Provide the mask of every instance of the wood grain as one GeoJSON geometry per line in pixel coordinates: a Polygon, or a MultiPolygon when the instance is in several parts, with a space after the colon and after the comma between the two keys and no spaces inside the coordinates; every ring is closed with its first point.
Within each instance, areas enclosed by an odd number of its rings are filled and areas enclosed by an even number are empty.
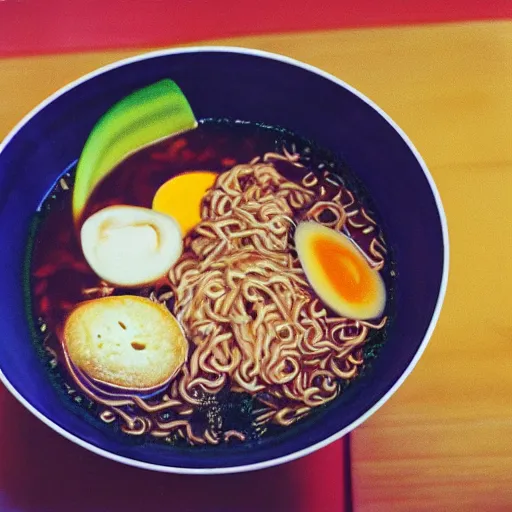
{"type": "MultiPolygon", "coordinates": [[[[353,474],[355,509],[359,511],[466,510],[511,510],[512,501],[512,226],[512,21],[310,33],[239,38],[214,42],[281,52],[330,71],[371,97],[400,124],[422,153],[439,188],[448,218],[451,248],[451,269],[447,296],[438,326],[423,359],[397,394],[353,435],[353,474]]],[[[61,85],[99,66],[138,52],[130,51],[0,60],[0,138],[31,108],[61,85]]]]}

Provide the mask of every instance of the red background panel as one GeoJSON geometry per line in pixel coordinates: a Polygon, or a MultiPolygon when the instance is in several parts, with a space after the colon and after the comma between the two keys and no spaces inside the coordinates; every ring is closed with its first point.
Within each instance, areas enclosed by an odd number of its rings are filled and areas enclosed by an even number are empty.
{"type": "Polygon", "coordinates": [[[126,47],[144,47],[168,45],[229,36],[322,29],[485,19],[512,18],[512,0],[326,0],[319,2],[308,0],[283,1],[275,0],[25,0],[0,0],[0,56],[126,47]]]}
{"type": "Polygon", "coordinates": [[[137,512],[155,510],[183,512],[310,512],[342,512],[344,499],[344,444],[337,442],[309,456],[284,465],[260,471],[230,475],[204,476],[174,475],[143,470],[119,464],[89,452],[65,439],[37,420],[16,401],[4,387],[0,385],[0,512],[137,512]]]}

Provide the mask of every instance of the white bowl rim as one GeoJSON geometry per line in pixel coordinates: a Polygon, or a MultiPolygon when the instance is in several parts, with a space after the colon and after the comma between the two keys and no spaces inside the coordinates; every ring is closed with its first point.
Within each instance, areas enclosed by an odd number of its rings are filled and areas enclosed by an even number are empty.
{"type": "Polygon", "coordinates": [[[436,305],[427,330],[416,353],[403,373],[389,390],[374,405],[358,418],[338,432],[319,442],[290,454],[256,463],[229,467],[199,468],[182,468],[149,463],[121,456],[93,445],[59,426],[44,415],[18,392],[0,369],[0,379],[13,396],[27,409],[49,427],[71,441],[92,452],[117,462],[144,469],[177,474],[222,474],[243,472],[263,469],[293,461],[316,451],[343,437],[364,422],[379,409],[399,388],[414,368],[425,350],[432,335],[439,318],[447,287],[449,268],[449,242],[447,220],[439,192],[426,164],[411,140],[392,118],[370,99],[356,89],[337,77],[314,66],[280,54],[255,49],[232,46],[190,46],[156,50],[119,60],[101,67],[69,83],[48,97],[34,108],[14,127],[0,144],[0,155],[14,137],[29,121],[54,100],[72,89],[93,78],[111,70],[140,61],[165,56],[192,53],[223,52],[255,56],[277,61],[297,67],[322,77],[349,91],[366,103],[384,118],[404,141],[412,152],[420,166],[431,189],[437,208],[441,224],[444,254],[442,278],[436,305]]]}

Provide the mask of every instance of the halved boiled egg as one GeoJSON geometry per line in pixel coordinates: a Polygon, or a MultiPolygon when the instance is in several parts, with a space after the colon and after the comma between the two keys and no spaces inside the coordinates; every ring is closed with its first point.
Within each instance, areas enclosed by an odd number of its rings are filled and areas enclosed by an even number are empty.
{"type": "Polygon", "coordinates": [[[176,219],[180,226],[184,235],[201,221],[200,211],[202,200],[208,189],[214,185],[217,174],[209,171],[191,171],[174,177],[163,184],[158,190],[154,197],[152,206],[153,210],[169,215],[176,219]]]}
{"type": "Polygon", "coordinates": [[[146,208],[120,205],[108,207],[94,214],[86,220],[81,229],[81,242],[84,255],[87,261],[96,274],[109,283],[124,287],[142,286],[153,282],[164,276],[181,255],[183,249],[182,236],[179,225],[173,218],[146,208]]]}
{"type": "Polygon", "coordinates": [[[379,272],[372,268],[366,258],[349,238],[343,234],[315,222],[302,222],[297,227],[295,233],[295,243],[297,252],[304,271],[312,287],[319,297],[333,310],[341,316],[356,319],[368,319],[377,317],[383,312],[386,299],[386,293],[384,284],[379,272]]]}

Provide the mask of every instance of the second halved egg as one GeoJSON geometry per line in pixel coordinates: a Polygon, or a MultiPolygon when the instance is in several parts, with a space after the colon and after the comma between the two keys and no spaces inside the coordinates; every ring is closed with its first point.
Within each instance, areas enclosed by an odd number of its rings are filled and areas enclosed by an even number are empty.
{"type": "Polygon", "coordinates": [[[320,298],[333,310],[342,316],[354,319],[368,319],[377,317],[382,314],[385,306],[386,298],[385,286],[379,272],[372,268],[362,253],[348,237],[341,233],[315,222],[302,222],[297,226],[295,234],[295,243],[297,252],[304,271],[311,285],[320,298]]]}

